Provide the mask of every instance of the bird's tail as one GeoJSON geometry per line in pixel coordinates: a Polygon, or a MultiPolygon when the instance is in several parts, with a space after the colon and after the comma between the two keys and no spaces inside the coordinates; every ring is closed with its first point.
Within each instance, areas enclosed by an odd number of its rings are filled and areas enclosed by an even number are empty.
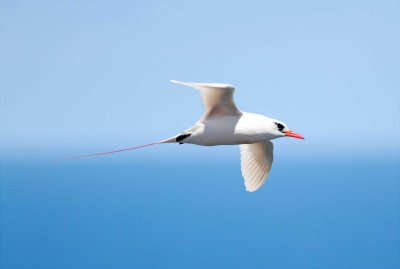
{"type": "Polygon", "coordinates": [[[175,143],[177,142],[177,138],[179,135],[180,134],[176,135],[167,139],[162,140],[158,142],[157,143],[157,144],[168,143],[175,143]]]}
{"type": "Polygon", "coordinates": [[[121,149],[111,150],[113,151],[102,152],[85,155],[70,157],[71,158],[66,158],[66,160],[74,160],[87,158],[102,155],[106,155],[120,152],[133,150],[151,146],[164,143],[170,143],[177,142],[176,139],[177,136],[173,136],[173,137],[163,140],[147,144],[133,147],[121,149]]]}

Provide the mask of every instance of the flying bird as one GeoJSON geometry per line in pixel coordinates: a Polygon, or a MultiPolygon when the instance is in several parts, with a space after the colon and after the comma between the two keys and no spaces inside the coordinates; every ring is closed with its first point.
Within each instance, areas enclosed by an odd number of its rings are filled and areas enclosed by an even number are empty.
{"type": "Polygon", "coordinates": [[[77,157],[81,158],[107,154],[136,149],[153,145],[166,143],[193,144],[204,146],[227,145],[239,145],[241,157],[241,170],[247,192],[253,192],[259,189],[268,177],[273,161],[273,144],[271,140],[281,137],[291,137],[305,139],[301,135],[289,129],[285,123],[262,115],[244,112],[238,109],[234,102],[233,95],[235,90],[234,86],[228,84],[212,83],[194,83],[172,80],[170,82],[191,87],[199,91],[205,111],[199,120],[190,128],[170,138],[141,146],[99,153],[77,157]]]}

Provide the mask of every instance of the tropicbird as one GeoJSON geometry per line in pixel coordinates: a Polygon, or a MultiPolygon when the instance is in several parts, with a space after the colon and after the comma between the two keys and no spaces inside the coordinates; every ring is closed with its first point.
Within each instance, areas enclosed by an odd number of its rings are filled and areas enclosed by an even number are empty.
{"type": "Polygon", "coordinates": [[[241,156],[241,170],[247,192],[253,192],[259,189],[268,177],[273,161],[273,144],[271,140],[281,137],[291,137],[304,139],[303,136],[289,129],[285,123],[262,115],[240,111],[235,104],[233,98],[234,86],[228,84],[214,83],[194,83],[171,80],[172,83],[188,86],[198,90],[200,93],[205,112],[197,122],[190,128],[170,138],[141,146],[81,156],[75,158],[82,158],[131,150],[164,143],[194,144],[204,146],[227,145],[239,145],[241,156]]]}

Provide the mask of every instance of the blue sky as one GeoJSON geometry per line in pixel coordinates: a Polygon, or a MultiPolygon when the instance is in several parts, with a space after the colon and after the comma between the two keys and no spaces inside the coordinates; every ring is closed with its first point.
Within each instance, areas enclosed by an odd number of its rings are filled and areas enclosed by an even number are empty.
{"type": "MultiPolygon", "coordinates": [[[[381,151],[385,153],[399,150],[400,51],[399,6],[398,2],[244,2],[237,1],[197,2],[102,2],[1,1],[0,69],[1,97],[1,132],[2,146],[9,152],[63,151],[67,148],[85,152],[136,145],[164,138],[190,127],[201,115],[202,108],[196,92],[169,83],[170,79],[206,82],[225,82],[237,86],[236,101],[241,110],[267,115],[281,120],[306,137],[305,143],[294,150],[320,154],[381,151]]],[[[299,143],[276,142],[293,148],[299,143]]]]}
{"type": "Polygon", "coordinates": [[[400,264],[400,165],[400,1],[394,1],[49,1],[0,1],[0,229],[0,268],[267,268],[398,268],[400,264]],[[162,145],[136,151],[71,162],[54,162],[60,158],[144,144],[166,138],[190,127],[203,113],[198,92],[171,84],[170,79],[186,81],[230,83],[236,86],[235,101],[242,110],[266,115],[281,120],[307,139],[275,139],[274,163],[269,179],[258,192],[246,193],[241,175],[238,147],[201,147],[190,145],[162,145]]]}

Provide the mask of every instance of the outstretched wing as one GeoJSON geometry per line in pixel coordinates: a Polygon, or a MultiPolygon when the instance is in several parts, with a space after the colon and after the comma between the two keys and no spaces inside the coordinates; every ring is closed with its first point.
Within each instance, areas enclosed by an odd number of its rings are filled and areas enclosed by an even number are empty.
{"type": "Polygon", "coordinates": [[[242,114],[236,106],[233,99],[233,94],[235,89],[232,85],[215,83],[196,83],[182,82],[174,80],[170,81],[174,83],[192,87],[200,91],[201,96],[203,104],[205,111],[204,115],[202,116],[202,120],[206,120],[216,116],[225,116],[229,115],[234,116],[238,116],[242,114]]]}
{"type": "Polygon", "coordinates": [[[250,144],[244,144],[240,145],[241,157],[241,166],[242,174],[244,178],[246,189],[247,191],[252,192],[258,190],[263,184],[268,176],[273,160],[273,144],[270,140],[265,142],[250,144]]]}

